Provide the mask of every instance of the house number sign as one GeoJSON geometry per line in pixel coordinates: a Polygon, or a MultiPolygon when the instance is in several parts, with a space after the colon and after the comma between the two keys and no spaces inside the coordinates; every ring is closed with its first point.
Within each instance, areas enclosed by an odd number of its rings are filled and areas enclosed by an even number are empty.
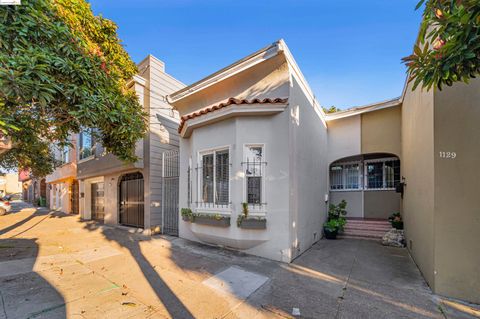
{"type": "Polygon", "coordinates": [[[456,152],[448,152],[441,151],[439,152],[439,156],[440,158],[449,159],[455,159],[457,155],[456,152]]]}

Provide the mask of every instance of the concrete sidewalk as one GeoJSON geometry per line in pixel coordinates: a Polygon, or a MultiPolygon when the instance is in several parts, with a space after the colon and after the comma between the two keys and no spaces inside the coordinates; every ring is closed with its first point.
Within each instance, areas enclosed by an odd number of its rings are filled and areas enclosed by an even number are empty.
{"type": "Polygon", "coordinates": [[[353,240],[321,241],[291,264],[285,264],[222,249],[201,245],[176,238],[158,236],[146,237],[111,227],[82,222],[76,216],[24,208],[21,212],[0,216],[0,318],[270,318],[473,318],[476,310],[469,305],[449,304],[432,295],[406,250],[384,247],[373,241],[353,240]],[[300,315],[291,315],[298,310],[300,315]]]}

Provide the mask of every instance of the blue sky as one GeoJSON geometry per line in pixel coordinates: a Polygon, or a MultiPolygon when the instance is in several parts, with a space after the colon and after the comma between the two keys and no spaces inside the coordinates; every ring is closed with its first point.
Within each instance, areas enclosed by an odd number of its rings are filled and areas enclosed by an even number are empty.
{"type": "Polygon", "coordinates": [[[115,21],[119,27],[119,35],[134,61],[139,63],[147,54],[152,54],[165,62],[167,72],[186,84],[190,84],[281,38],[285,40],[322,106],[334,105],[341,108],[366,104],[400,96],[405,79],[405,69],[400,59],[411,52],[419,27],[422,12],[414,10],[417,0],[343,0],[329,1],[325,0],[309,1],[294,0],[282,1],[230,1],[226,0],[205,1],[183,0],[172,1],[150,0],[90,0],[94,12],[115,21]]]}

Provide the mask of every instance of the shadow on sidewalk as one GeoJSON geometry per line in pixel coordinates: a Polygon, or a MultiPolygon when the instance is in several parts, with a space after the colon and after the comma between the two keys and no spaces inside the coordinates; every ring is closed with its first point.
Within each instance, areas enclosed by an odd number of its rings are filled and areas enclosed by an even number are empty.
{"type": "MultiPolygon", "coordinates": [[[[127,231],[107,228],[102,228],[102,233],[109,241],[114,241],[123,247],[127,248],[141,270],[144,276],[160,301],[168,312],[172,318],[192,319],[195,318],[182,302],[163,280],[152,265],[143,254],[140,246],[143,236],[132,234],[127,231]]],[[[84,227],[90,231],[94,231],[103,226],[101,224],[94,222],[87,222],[84,227]]]]}
{"type": "Polygon", "coordinates": [[[65,301],[61,294],[46,280],[40,275],[34,271],[34,266],[38,256],[39,247],[35,239],[0,239],[0,319],[15,318],[66,318],[65,301]]]}

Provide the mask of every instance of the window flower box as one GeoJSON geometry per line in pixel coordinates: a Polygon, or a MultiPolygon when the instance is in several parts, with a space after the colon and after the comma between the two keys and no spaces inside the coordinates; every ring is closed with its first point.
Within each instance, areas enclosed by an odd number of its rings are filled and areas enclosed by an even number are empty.
{"type": "Polygon", "coordinates": [[[192,221],[193,219],[193,214],[190,208],[182,208],[181,211],[182,220],[188,222],[192,221]]]}
{"type": "Polygon", "coordinates": [[[250,217],[248,218],[243,218],[238,222],[238,226],[243,229],[266,229],[266,219],[261,217],[256,218],[250,217]]]}
{"type": "Polygon", "coordinates": [[[229,227],[230,225],[230,217],[223,216],[218,214],[194,214],[193,217],[192,222],[198,224],[217,227],[229,227]]]}

